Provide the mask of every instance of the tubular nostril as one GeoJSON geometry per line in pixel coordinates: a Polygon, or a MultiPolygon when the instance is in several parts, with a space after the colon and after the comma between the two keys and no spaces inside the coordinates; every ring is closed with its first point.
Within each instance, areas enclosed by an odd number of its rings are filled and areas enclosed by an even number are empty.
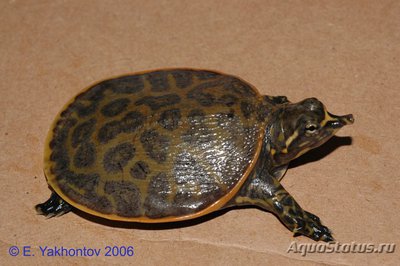
{"type": "Polygon", "coordinates": [[[340,122],[344,125],[350,125],[354,123],[354,118],[352,114],[347,114],[349,115],[340,116],[339,118],[340,122]]]}
{"type": "Polygon", "coordinates": [[[350,125],[354,123],[354,118],[352,114],[345,115],[341,116],[334,115],[328,112],[328,114],[332,120],[333,121],[338,125],[335,126],[341,125],[339,126],[350,125]]]}
{"type": "Polygon", "coordinates": [[[353,124],[354,122],[354,118],[352,114],[348,114],[350,115],[346,115],[346,119],[348,123],[346,124],[353,124]]]}

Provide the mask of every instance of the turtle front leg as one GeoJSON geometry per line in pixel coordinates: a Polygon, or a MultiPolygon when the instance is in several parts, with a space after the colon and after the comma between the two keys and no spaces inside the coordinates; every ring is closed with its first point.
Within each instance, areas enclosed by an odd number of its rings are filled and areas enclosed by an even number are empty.
{"type": "Polygon", "coordinates": [[[283,187],[276,178],[269,175],[262,175],[261,177],[251,178],[244,185],[239,194],[235,197],[231,203],[231,205],[255,205],[260,207],[277,215],[282,222],[290,230],[296,235],[305,235],[316,241],[322,240],[328,242],[334,240],[328,228],[320,223],[320,219],[315,215],[303,210],[295,200],[283,187]]]}
{"type": "Polygon", "coordinates": [[[43,215],[49,218],[56,216],[60,216],[72,210],[72,206],[70,205],[66,202],[54,192],[53,192],[50,197],[46,202],[39,204],[36,205],[35,208],[38,214],[43,215]]]}

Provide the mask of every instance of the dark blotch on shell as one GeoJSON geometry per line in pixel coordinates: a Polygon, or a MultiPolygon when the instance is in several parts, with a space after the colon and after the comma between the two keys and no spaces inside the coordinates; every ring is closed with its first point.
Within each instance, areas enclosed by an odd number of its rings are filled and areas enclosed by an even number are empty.
{"type": "Polygon", "coordinates": [[[127,107],[130,101],[129,99],[125,98],[120,98],[122,99],[118,99],[114,100],[106,105],[101,109],[101,111],[104,116],[111,117],[115,116],[126,110],[127,107]]]}
{"type": "Polygon", "coordinates": [[[126,133],[135,132],[139,127],[143,126],[145,120],[145,116],[139,112],[135,111],[134,111],[127,113],[121,121],[120,123],[121,129],[122,131],[126,133]]]}
{"type": "Polygon", "coordinates": [[[141,198],[139,189],[132,183],[125,181],[109,181],[105,183],[104,189],[105,193],[110,195],[114,198],[115,202],[116,210],[116,214],[123,217],[136,217],[142,215],[140,207],[141,205],[141,198]]]}
{"type": "Polygon", "coordinates": [[[88,89],[88,90],[81,93],[75,97],[75,101],[82,101],[80,100],[88,101],[97,102],[101,101],[104,97],[104,91],[107,89],[102,82],[88,89]]]}
{"type": "Polygon", "coordinates": [[[68,109],[63,110],[60,115],[61,118],[64,118],[70,116],[73,111],[71,108],[66,108],[68,109]]]}
{"type": "Polygon", "coordinates": [[[140,179],[146,179],[147,175],[150,173],[150,169],[149,165],[145,162],[144,161],[140,161],[136,163],[135,164],[130,170],[130,174],[133,178],[140,179]]]}
{"type": "Polygon", "coordinates": [[[61,180],[65,182],[58,182],[60,186],[65,183],[67,186],[71,185],[78,189],[82,189],[89,192],[92,192],[98,184],[100,177],[97,173],[82,174],[78,174],[68,170],[56,176],[59,181],[61,180]]]}
{"type": "Polygon", "coordinates": [[[75,148],[80,144],[84,142],[87,142],[90,138],[95,129],[96,119],[93,118],[80,124],[76,126],[72,133],[71,144],[72,142],[72,147],[75,148]]]}
{"type": "Polygon", "coordinates": [[[68,118],[66,119],[61,119],[56,122],[56,126],[53,129],[53,138],[50,143],[50,148],[53,149],[58,147],[62,147],[65,143],[67,139],[69,130],[77,123],[77,120],[73,118],[68,118]]]}
{"type": "Polygon", "coordinates": [[[242,97],[248,97],[255,96],[256,94],[252,88],[247,84],[236,78],[232,77],[228,78],[226,78],[226,82],[224,84],[224,89],[232,91],[242,97]]]}
{"type": "Polygon", "coordinates": [[[77,102],[73,102],[68,108],[70,108],[75,111],[78,115],[80,117],[86,117],[92,114],[96,111],[98,104],[98,102],[93,102],[75,101],[77,102]]]}
{"type": "Polygon", "coordinates": [[[142,98],[135,102],[136,105],[147,105],[153,110],[157,110],[161,108],[162,107],[176,104],[180,102],[180,97],[176,94],[165,94],[167,95],[157,96],[147,96],[142,98]]]}
{"type": "Polygon", "coordinates": [[[56,125],[53,130],[53,138],[50,142],[49,146],[52,151],[50,155],[50,160],[56,163],[53,167],[49,170],[54,174],[56,174],[64,171],[68,169],[70,163],[70,159],[66,151],[65,146],[68,135],[69,130],[77,123],[77,119],[68,118],[66,119],[61,119],[55,123],[56,125]]]}
{"type": "Polygon", "coordinates": [[[231,94],[227,94],[225,95],[224,95],[220,98],[218,100],[219,103],[229,107],[233,106],[238,100],[238,97],[235,96],[231,94]]]}
{"type": "Polygon", "coordinates": [[[196,76],[200,79],[202,80],[209,79],[217,78],[217,77],[221,76],[221,75],[215,72],[203,70],[199,70],[201,71],[195,71],[196,76]]]}
{"type": "Polygon", "coordinates": [[[126,142],[127,143],[122,143],[117,145],[117,146],[110,148],[105,154],[103,160],[103,164],[104,168],[107,172],[112,173],[122,172],[127,163],[134,157],[135,153],[135,148],[133,144],[126,142]]]}
{"type": "Polygon", "coordinates": [[[241,104],[241,110],[245,118],[249,118],[256,110],[256,107],[252,104],[246,101],[242,101],[241,104]]]}
{"type": "Polygon", "coordinates": [[[151,85],[151,90],[157,92],[166,91],[169,89],[168,76],[168,72],[164,71],[158,71],[147,74],[146,76],[151,85]]]}
{"type": "Polygon", "coordinates": [[[101,213],[105,214],[109,214],[112,212],[113,208],[111,203],[105,196],[101,196],[97,195],[93,190],[93,192],[87,193],[82,198],[82,204],[90,209],[92,209],[101,213]]]}
{"type": "Polygon", "coordinates": [[[84,92],[75,97],[75,101],[69,105],[67,109],[61,114],[67,116],[73,111],[77,112],[79,117],[85,117],[95,112],[99,103],[104,97],[103,93],[106,89],[102,83],[96,85],[84,92]]]}
{"type": "MultiPolygon", "coordinates": [[[[212,94],[209,90],[213,88],[217,87],[218,90],[232,93],[240,97],[248,97],[255,96],[256,94],[249,85],[233,77],[224,77],[219,79],[213,80],[200,84],[188,92],[187,96],[189,99],[193,99],[203,106],[210,106],[216,103],[221,102],[220,99],[216,99],[215,95],[212,94]]],[[[229,100],[234,100],[231,96],[229,100]]],[[[228,101],[226,102],[230,103],[233,101],[228,101]]],[[[232,94],[229,95],[233,96],[232,94]]]]}
{"type": "Polygon", "coordinates": [[[135,132],[139,128],[144,124],[145,119],[144,115],[136,111],[128,112],[120,121],[117,120],[106,123],[103,127],[101,127],[98,134],[98,138],[100,143],[106,143],[115,137],[122,132],[129,133],[135,132]]]}
{"type": "Polygon", "coordinates": [[[190,99],[196,100],[200,105],[205,106],[209,106],[213,105],[216,101],[216,97],[211,93],[206,91],[210,88],[220,86],[223,82],[219,80],[215,81],[214,81],[203,83],[197,86],[191,90],[187,93],[187,97],[190,99]]]}
{"type": "Polygon", "coordinates": [[[112,205],[110,201],[105,197],[104,196],[100,196],[93,191],[86,191],[82,194],[77,192],[73,189],[70,187],[68,183],[60,183],[60,188],[64,193],[68,195],[70,199],[88,208],[99,212],[105,214],[110,214],[112,211],[112,205]]]}
{"type": "Polygon", "coordinates": [[[167,110],[162,113],[158,122],[162,127],[168,130],[173,130],[177,128],[178,128],[179,122],[181,118],[181,114],[179,109],[170,109],[172,110],[167,110]]]}
{"type": "Polygon", "coordinates": [[[144,205],[145,216],[152,218],[159,218],[172,215],[176,212],[172,207],[166,196],[172,192],[172,189],[166,174],[164,173],[159,173],[152,178],[149,184],[147,196],[144,205]]]}
{"type": "Polygon", "coordinates": [[[121,129],[120,122],[118,121],[112,121],[107,123],[99,129],[98,135],[98,139],[100,143],[106,143],[117,136],[120,132],[121,134],[121,129]]]}
{"type": "Polygon", "coordinates": [[[183,133],[181,137],[183,141],[199,147],[203,144],[207,143],[209,144],[213,140],[213,136],[210,133],[210,131],[205,123],[206,117],[205,113],[200,109],[194,109],[189,112],[188,116],[188,120],[190,124],[190,128],[185,132],[183,133]]]}
{"type": "Polygon", "coordinates": [[[80,145],[76,151],[74,158],[74,165],[78,168],[83,168],[90,167],[95,162],[96,156],[96,151],[95,146],[93,143],[89,142],[85,142],[80,145]]]}
{"type": "Polygon", "coordinates": [[[165,136],[158,133],[157,131],[153,130],[146,130],[141,136],[140,140],[145,150],[149,157],[156,161],[160,163],[166,161],[169,147],[169,139],[165,136]]]}
{"type": "Polygon", "coordinates": [[[113,79],[112,80],[108,80],[104,82],[106,87],[110,88],[113,92],[118,93],[129,94],[136,93],[144,89],[144,85],[143,80],[141,75],[135,75],[131,76],[126,76],[113,79]]]}
{"type": "Polygon", "coordinates": [[[182,70],[180,71],[173,71],[171,72],[176,82],[176,86],[181,89],[186,88],[192,84],[193,80],[193,72],[188,70],[182,70]]]}
{"type": "Polygon", "coordinates": [[[58,148],[53,150],[50,156],[50,160],[55,162],[55,167],[54,165],[51,169],[52,174],[56,174],[61,173],[69,169],[70,160],[68,155],[65,150],[61,148],[58,148]]]}

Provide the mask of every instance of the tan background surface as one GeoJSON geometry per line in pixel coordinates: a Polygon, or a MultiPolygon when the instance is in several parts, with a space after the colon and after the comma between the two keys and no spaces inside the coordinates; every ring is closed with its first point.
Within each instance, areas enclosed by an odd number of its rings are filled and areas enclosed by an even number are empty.
{"type": "Polygon", "coordinates": [[[42,169],[44,139],[54,117],[64,103],[85,87],[98,80],[125,73],[164,67],[193,67],[214,69],[239,76],[253,84],[267,95],[286,95],[294,102],[314,95],[324,102],[330,111],[337,114],[353,113],[357,123],[340,131],[339,136],[352,136],[351,146],[348,138],[337,138],[312,154],[305,155],[286,175],[282,183],[304,208],[316,214],[332,229],[337,240],[344,243],[399,243],[399,159],[400,1],[306,1],[302,2],[264,1],[27,1],[12,0],[0,2],[0,109],[0,185],[0,265],[52,263],[56,265],[66,262],[72,264],[131,264],[202,265],[256,265],[297,263],[301,265],[326,264],[331,265],[394,264],[399,261],[399,249],[393,254],[310,254],[306,256],[286,252],[291,242],[314,243],[305,237],[292,238],[291,234],[273,215],[254,209],[235,210],[196,222],[154,230],[139,226],[90,220],[80,214],[72,213],[59,218],[47,220],[35,214],[32,206],[47,199],[49,195],[42,169]],[[105,245],[134,246],[136,254],[132,257],[66,258],[40,257],[39,245],[73,248],[102,248],[103,255],[105,245]],[[35,257],[10,257],[7,252],[11,245],[30,245],[35,257]]]}

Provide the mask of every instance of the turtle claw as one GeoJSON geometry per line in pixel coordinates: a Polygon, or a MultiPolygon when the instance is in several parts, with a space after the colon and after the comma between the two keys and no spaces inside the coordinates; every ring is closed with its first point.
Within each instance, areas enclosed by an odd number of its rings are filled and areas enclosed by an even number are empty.
{"type": "Polygon", "coordinates": [[[321,223],[319,218],[315,215],[306,211],[304,211],[304,217],[300,218],[296,218],[297,223],[298,227],[294,229],[295,235],[302,235],[307,236],[316,241],[332,242],[334,239],[331,234],[331,232],[329,228],[325,226],[321,223]]]}
{"type": "Polygon", "coordinates": [[[320,228],[315,228],[314,226],[313,231],[311,236],[310,236],[313,240],[318,241],[330,242],[334,241],[334,239],[331,234],[330,230],[325,226],[322,225],[320,228]]]}
{"type": "Polygon", "coordinates": [[[335,241],[333,237],[332,237],[330,233],[326,233],[328,234],[323,235],[321,239],[322,241],[327,242],[331,242],[335,241]]]}

